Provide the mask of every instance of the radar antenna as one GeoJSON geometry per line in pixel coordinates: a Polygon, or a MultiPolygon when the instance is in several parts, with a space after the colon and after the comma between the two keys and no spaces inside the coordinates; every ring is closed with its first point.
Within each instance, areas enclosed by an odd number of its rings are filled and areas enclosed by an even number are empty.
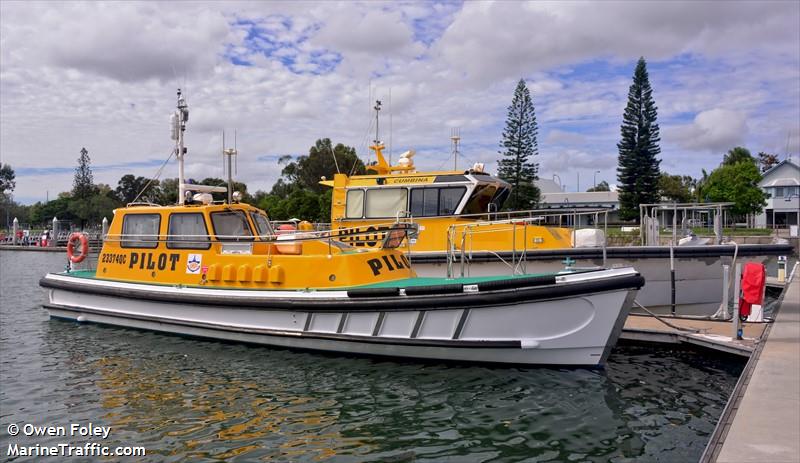
{"type": "Polygon", "coordinates": [[[454,161],[454,170],[457,170],[457,160],[459,152],[458,148],[461,137],[460,136],[460,128],[451,128],[451,136],[450,138],[453,144],[452,150],[454,161]]]}

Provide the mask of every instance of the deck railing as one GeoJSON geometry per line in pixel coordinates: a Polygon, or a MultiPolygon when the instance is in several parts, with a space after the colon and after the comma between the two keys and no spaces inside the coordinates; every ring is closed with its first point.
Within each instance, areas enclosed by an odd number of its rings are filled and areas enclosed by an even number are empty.
{"type": "Polygon", "coordinates": [[[447,274],[449,278],[455,276],[454,268],[458,263],[460,276],[466,276],[473,259],[475,236],[484,233],[511,232],[511,262],[507,261],[494,250],[483,249],[479,251],[490,253],[509,268],[514,275],[527,273],[527,254],[530,249],[528,245],[528,225],[541,225],[549,223],[558,223],[560,228],[570,228],[572,237],[570,247],[576,247],[576,232],[585,217],[593,219],[594,229],[600,229],[602,220],[603,237],[602,244],[603,265],[606,265],[606,252],[609,209],[575,210],[568,211],[539,210],[535,211],[524,211],[522,216],[512,216],[516,213],[501,213],[509,215],[507,219],[478,221],[465,224],[459,223],[453,224],[448,228],[447,237],[447,274]],[[525,245],[517,248],[518,233],[522,233],[522,241],[525,245]]]}

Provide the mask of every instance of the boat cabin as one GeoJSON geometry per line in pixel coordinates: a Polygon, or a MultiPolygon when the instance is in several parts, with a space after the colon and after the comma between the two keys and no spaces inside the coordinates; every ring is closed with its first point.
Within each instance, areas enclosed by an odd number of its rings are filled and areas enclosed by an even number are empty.
{"type": "Polygon", "coordinates": [[[202,204],[169,206],[134,205],[116,210],[98,260],[96,276],[107,279],[188,285],[285,289],[292,288],[328,288],[363,285],[413,275],[407,260],[397,248],[405,235],[405,229],[399,239],[385,240],[383,247],[370,250],[357,249],[301,225],[300,230],[273,230],[266,212],[246,204],[202,204]]]}
{"type": "Polygon", "coordinates": [[[415,172],[412,159],[413,150],[402,154],[398,165],[390,166],[382,155],[383,145],[377,144],[371,147],[377,155],[378,163],[368,167],[375,174],[351,176],[335,173],[333,180],[324,180],[319,183],[333,188],[331,207],[331,228],[338,231],[341,240],[359,246],[371,247],[380,243],[386,228],[399,219],[405,218],[419,224],[419,238],[412,241],[414,250],[424,252],[442,252],[449,248],[447,241],[451,226],[482,224],[481,232],[467,240],[477,250],[547,249],[571,247],[570,232],[565,229],[528,224],[524,225],[517,237],[515,225],[500,224],[491,228],[485,224],[502,208],[511,191],[511,184],[485,172],[481,163],[466,171],[415,172]]]}
{"type": "Polygon", "coordinates": [[[483,172],[468,171],[464,172],[427,172],[423,174],[409,174],[398,176],[367,175],[348,178],[338,173],[331,184],[336,188],[332,211],[332,220],[392,219],[408,214],[414,218],[483,214],[500,210],[510,191],[509,183],[483,172]]]}

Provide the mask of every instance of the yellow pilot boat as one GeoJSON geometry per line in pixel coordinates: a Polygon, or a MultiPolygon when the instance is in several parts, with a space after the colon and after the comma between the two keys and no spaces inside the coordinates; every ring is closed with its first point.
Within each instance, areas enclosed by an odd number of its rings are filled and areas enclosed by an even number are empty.
{"type": "Polygon", "coordinates": [[[378,162],[368,167],[374,174],[350,176],[341,173],[335,174],[333,180],[324,180],[319,183],[333,188],[331,208],[331,227],[340,231],[341,240],[359,246],[370,247],[378,244],[386,229],[399,218],[410,217],[420,226],[420,237],[414,241],[413,251],[422,255],[440,252],[452,245],[461,246],[461,242],[453,242],[452,230],[462,227],[480,225],[480,231],[470,235],[467,243],[462,243],[473,251],[505,251],[530,249],[547,250],[568,248],[572,246],[572,230],[562,227],[538,225],[519,217],[512,221],[490,221],[489,217],[499,217],[498,213],[510,192],[511,186],[506,182],[485,172],[480,164],[466,171],[435,171],[415,172],[413,161],[413,150],[402,154],[398,165],[389,165],[382,152],[385,147],[379,142],[370,147],[375,153],[378,162]]]}
{"type": "MultiPolygon", "coordinates": [[[[186,184],[183,179],[184,131],[189,112],[179,91],[178,108],[173,118],[173,135],[179,167],[179,204],[171,206],[132,204],[116,210],[93,269],[72,267],[66,272],[44,275],[39,284],[48,290],[47,309],[52,317],[211,338],[320,351],[428,359],[517,364],[601,365],[617,339],[638,288],[644,281],[633,268],[516,276],[492,276],[447,279],[417,277],[404,252],[417,227],[403,222],[388,224],[380,243],[373,247],[356,246],[336,240],[337,231],[319,232],[301,229],[284,232],[273,230],[265,211],[237,202],[235,193],[226,188],[186,184]],[[227,190],[228,201],[214,203],[209,192],[227,190]]],[[[80,261],[84,253],[71,255],[72,261],[80,261]]]]}
{"type": "MultiPolygon", "coordinates": [[[[434,171],[416,171],[413,149],[401,154],[396,165],[390,165],[383,153],[384,147],[377,134],[371,147],[377,161],[368,167],[368,175],[337,174],[319,183],[332,188],[331,229],[336,231],[341,241],[363,248],[378,247],[392,225],[400,218],[418,225],[420,234],[409,241],[408,258],[419,275],[424,277],[479,276],[526,273],[531,270],[542,272],[556,272],[564,268],[564,260],[582,268],[604,268],[635,267],[648,282],[639,292],[636,301],[657,312],[687,315],[711,316],[719,309],[723,287],[723,265],[736,256],[762,260],[768,256],[786,255],[791,249],[789,245],[759,244],[684,246],[607,246],[603,228],[598,226],[607,210],[516,211],[500,212],[511,190],[509,183],[487,173],[479,163],[466,170],[434,171]],[[595,227],[580,229],[574,226],[582,215],[595,221],[595,227]],[[560,223],[569,223],[571,228],[561,227],[560,223]]],[[[376,128],[380,107],[379,103],[376,108],[376,128]]]]}

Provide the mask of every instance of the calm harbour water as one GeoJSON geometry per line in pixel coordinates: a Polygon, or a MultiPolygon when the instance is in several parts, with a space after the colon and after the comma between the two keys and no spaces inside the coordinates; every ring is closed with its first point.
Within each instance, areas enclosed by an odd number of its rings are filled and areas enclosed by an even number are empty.
{"type": "Polygon", "coordinates": [[[8,436],[8,424],[65,425],[72,423],[112,426],[109,438],[91,440],[108,446],[133,445],[147,448],[147,457],[119,457],[119,461],[437,461],[537,462],[542,461],[696,461],[700,456],[744,363],[685,351],[626,346],[616,348],[605,370],[490,368],[334,356],[224,343],[49,319],[41,304],[46,296],[37,281],[45,272],[62,270],[66,258],[60,253],[0,252],[0,460],[5,460],[8,444],[30,445],[84,444],[89,438],[8,436]]]}

